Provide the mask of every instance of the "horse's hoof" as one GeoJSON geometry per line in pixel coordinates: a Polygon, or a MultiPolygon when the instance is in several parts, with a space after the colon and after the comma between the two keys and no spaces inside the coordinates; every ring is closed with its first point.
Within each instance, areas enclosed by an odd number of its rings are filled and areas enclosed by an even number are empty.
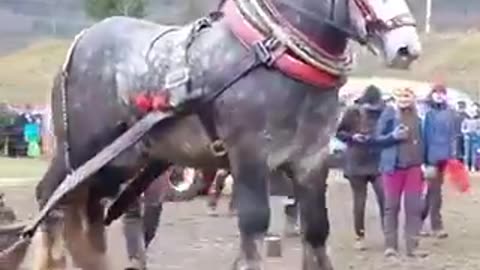
{"type": "Polygon", "coordinates": [[[281,238],[278,236],[269,236],[265,238],[266,250],[267,257],[282,257],[282,249],[281,238]]]}

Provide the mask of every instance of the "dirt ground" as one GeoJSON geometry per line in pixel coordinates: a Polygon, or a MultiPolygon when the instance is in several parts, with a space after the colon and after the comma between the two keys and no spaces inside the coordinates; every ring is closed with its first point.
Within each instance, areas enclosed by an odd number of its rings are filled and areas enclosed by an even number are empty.
{"type": "MultiPolygon", "coordinates": [[[[330,252],[336,269],[378,270],[382,269],[403,270],[445,270],[450,269],[473,270],[480,269],[480,214],[478,214],[480,195],[478,191],[480,187],[480,177],[472,177],[473,194],[460,195],[447,185],[445,189],[445,198],[444,218],[450,237],[444,240],[424,239],[421,245],[432,253],[425,259],[410,259],[402,258],[396,261],[385,260],[382,253],[382,235],[379,228],[379,222],[376,207],[371,196],[368,206],[366,219],[367,223],[367,235],[368,251],[360,252],[353,249],[353,236],[351,210],[351,197],[349,185],[338,176],[331,176],[328,197],[332,232],[329,240],[330,252]]],[[[219,217],[207,217],[204,198],[191,202],[166,204],[158,234],[149,253],[150,269],[174,270],[179,269],[230,269],[231,263],[236,254],[238,239],[235,219],[227,215],[227,199],[222,201],[219,217]]],[[[22,186],[1,188],[6,194],[8,204],[14,207],[20,217],[25,218],[32,215],[34,209],[32,184],[22,186]]],[[[298,238],[283,239],[283,258],[267,258],[266,269],[300,269],[300,246],[298,238]]],[[[120,224],[116,222],[109,231],[110,256],[112,260],[112,269],[122,269],[125,262],[125,253],[120,224]]],[[[23,269],[30,269],[30,258],[28,258],[23,269]]],[[[279,217],[272,222],[280,222],[279,217]]]]}

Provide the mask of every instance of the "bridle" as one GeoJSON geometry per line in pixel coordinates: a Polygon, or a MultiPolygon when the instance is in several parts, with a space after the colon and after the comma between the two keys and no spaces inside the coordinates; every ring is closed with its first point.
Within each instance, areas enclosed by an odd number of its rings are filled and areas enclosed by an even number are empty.
{"type": "Polygon", "coordinates": [[[230,30],[249,51],[255,53],[260,60],[268,66],[274,67],[288,76],[307,83],[325,88],[342,85],[345,81],[346,76],[352,68],[353,59],[351,51],[346,45],[347,39],[353,39],[366,46],[375,53],[375,43],[379,38],[379,34],[389,30],[408,25],[414,25],[414,19],[406,20],[413,17],[409,14],[395,17],[387,22],[382,21],[377,15],[368,0],[329,0],[327,7],[322,9],[320,14],[291,0],[224,0],[220,7],[230,30]],[[344,36],[345,42],[339,50],[332,51],[318,41],[314,41],[287,19],[277,3],[290,8],[320,27],[327,25],[339,34],[344,36]],[[358,12],[362,18],[366,28],[365,31],[359,31],[352,22],[351,12],[358,12]],[[347,13],[337,14],[344,11],[347,13]]]}
{"type": "Polygon", "coordinates": [[[365,21],[366,22],[367,32],[369,35],[376,34],[388,31],[394,30],[394,29],[406,26],[416,26],[416,21],[410,13],[406,13],[398,15],[386,21],[381,20],[376,14],[374,10],[368,2],[368,0],[350,0],[356,5],[365,21]]]}

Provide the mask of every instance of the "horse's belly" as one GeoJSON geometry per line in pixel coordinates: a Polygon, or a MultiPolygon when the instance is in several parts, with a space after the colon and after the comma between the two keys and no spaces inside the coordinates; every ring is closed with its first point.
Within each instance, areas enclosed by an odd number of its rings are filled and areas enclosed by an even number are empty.
{"type": "Polygon", "coordinates": [[[153,133],[149,138],[150,143],[148,151],[149,155],[155,159],[166,160],[179,165],[201,168],[216,167],[222,167],[224,159],[216,157],[210,149],[211,140],[201,121],[197,115],[191,115],[184,118],[177,120],[173,125],[161,127],[153,131],[153,133]]]}

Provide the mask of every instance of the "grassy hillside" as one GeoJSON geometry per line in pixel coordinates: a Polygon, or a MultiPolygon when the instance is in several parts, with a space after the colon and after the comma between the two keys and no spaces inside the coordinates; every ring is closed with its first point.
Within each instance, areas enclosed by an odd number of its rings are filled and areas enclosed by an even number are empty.
{"type": "Polygon", "coordinates": [[[371,56],[365,56],[358,61],[362,63],[362,66],[354,72],[358,75],[390,76],[408,79],[425,80],[425,81],[436,80],[439,78],[451,86],[459,88],[468,92],[473,95],[477,96],[480,89],[480,33],[473,32],[468,34],[460,34],[432,35],[424,38],[423,43],[424,51],[422,57],[412,67],[410,71],[394,71],[385,69],[371,56]]]}
{"type": "Polygon", "coordinates": [[[62,63],[69,45],[69,41],[55,40],[43,40],[33,44],[26,48],[6,56],[0,57],[0,101],[6,101],[13,104],[36,103],[40,103],[45,102],[55,73],[62,63]]]}
{"type": "MultiPolygon", "coordinates": [[[[412,68],[409,72],[386,70],[376,58],[367,54],[363,55],[358,59],[360,64],[354,75],[375,76],[390,76],[408,79],[425,80],[430,80],[440,77],[450,85],[463,89],[477,96],[480,85],[480,33],[473,32],[466,35],[455,34],[433,35],[424,38],[424,55],[412,68]]],[[[0,58],[0,101],[5,101],[17,104],[30,103],[42,103],[46,100],[54,74],[62,63],[69,45],[69,41],[61,40],[42,40],[24,49],[0,58]]]]}

